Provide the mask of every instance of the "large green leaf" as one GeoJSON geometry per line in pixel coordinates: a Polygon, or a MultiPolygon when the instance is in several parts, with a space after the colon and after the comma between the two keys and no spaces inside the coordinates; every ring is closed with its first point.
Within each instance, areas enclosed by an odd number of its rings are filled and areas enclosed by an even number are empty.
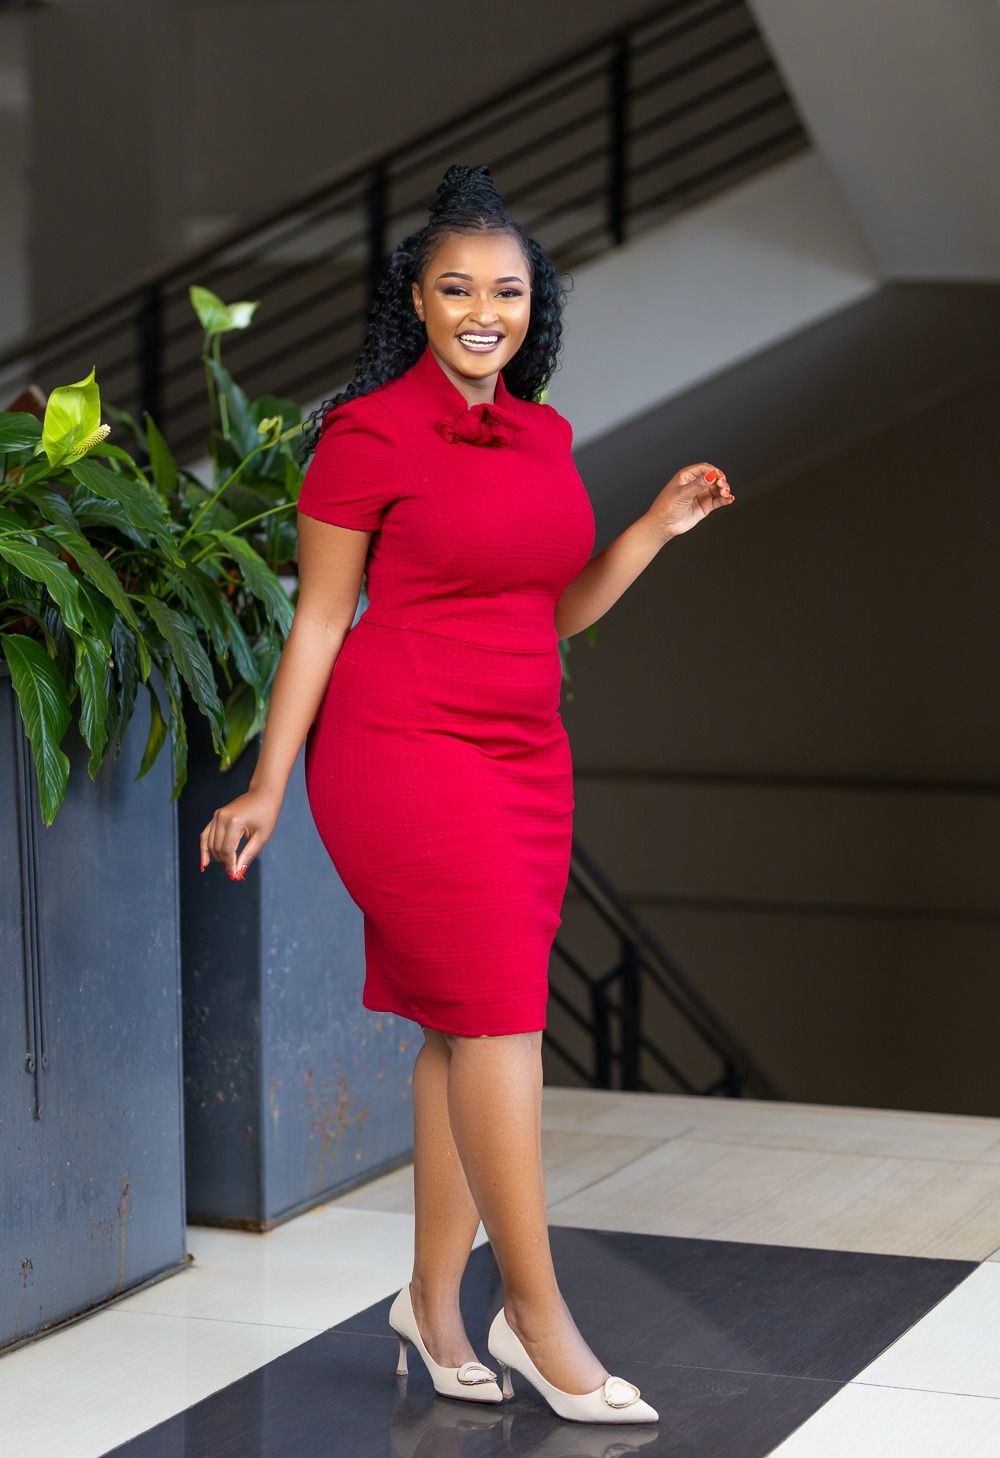
{"type": "Polygon", "coordinates": [[[238,459],[242,459],[263,443],[248,398],[219,361],[210,357],[207,361],[219,391],[227,407],[228,429],[224,430],[224,438],[231,442],[238,459]]]}
{"type": "Polygon", "coordinates": [[[0,505],[0,532],[17,532],[30,534],[36,530],[35,524],[29,518],[8,505],[0,505]]]}
{"type": "Polygon", "coordinates": [[[122,461],[135,476],[146,482],[145,475],[129,452],[122,448],[107,441],[102,441],[93,446],[88,452],[90,456],[107,458],[122,461]]]}
{"type": "Polygon", "coordinates": [[[242,752],[253,735],[259,716],[259,706],[249,685],[245,683],[239,683],[227,699],[225,705],[225,746],[230,763],[234,763],[242,752]]]}
{"type": "Polygon", "coordinates": [[[133,526],[155,537],[170,557],[178,562],[183,562],[173,544],[169,518],[163,501],[153,489],[129,478],[123,473],[113,471],[95,461],[84,459],[71,464],[69,469],[77,480],[96,496],[118,503],[133,526]]]}
{"type": "Polygon", "coordinates": [[[183,708],[183,695],[174,660],[168,656],[163,665],[163,670],[168,700],[169,724],[171,737],[173,773],[172,799],[177,799],[187,780],[188,748],[187,734],[183,708]]]}
{"type": "Polygon", "coordinates": [[[0,453],[11,452],[35,447],[41,438],[42,426],[37,417],[27,412],[0,412],[0,453]]]}
{"type": "Polygon", "coordinates": [[[112,660],[119,687],[116,697],[116,708],[110,728],[116,756],[119,751],[124,730],[133,712],[139,679],[137,645],[137,638],[116,612],[111,630],[112,660]]]}
{"type": "Polygon", "coordinates": [[[187,565],[184,570],[170,569],[168,576],[178,596],[209,637],[216,656],[222,660],[228,652],[228,623],[223,607],[225,599],[220,586],[211,576],[198,566],[187,565]]]}
{"type": "Polygon", "coordinates": [[[44,520],[58,523],[70,531],[79,532],[80,525],[69,503],[61,493],[54,489],[36,486],[31,492],[30,501],[44,520]]]}
{"type": "Polygon", "coordinates": [[[149,455],[150,467],[156,487],[165,498],[172,498],[177,492],[178,474],[175,460],[165,440],[149,412],[144,411],[147,439],[147,450],[149,455]]]}
{"type": "Polygon", "coordinates": [[[147,681],[145,685],[150,696],[150,724],[146,742],[138,771],[134,780],[142,778],[151,768],[157,757],[167,735],[167,724],[162,712],[158,696],[152,683],[147,681]]]}
{"type": "Polygon", "coordinates": [[[92,638],[74,635],[73,640],[75,655],[75,679],[80,691],[80,732],[91,753],[88,765],[88,775],[92,781],[95,777],[108,742],[108,702],[105,679],[105,673],[110,657],[101,643],[92,638]]]}
{"type": "Polygon", "coordinates": [[[241,678],[251,687],[257,706],[264,706],[265,702],[264,688],[257,660],[240,622],[227,599],[221,600],[229,636],[229,645],[237,671],[241,678]]]}
{"type": "Polygon", "coordinates": [[[216,688],[210,660],[191,623],[184,615],[160,599],[148,594],[137,594],[138,598],[146,607],[156,627],[171,650],[162,667],[165,672],[168,665],[175,666],[183,677],[195,702],[208,719],[217,748],[222,753],[223,718],[221,701],[216,688]]]}
{"type": "Polygon", "coordinates": [[[84,631],[77,581],[66,565],[50,551],[32,542],[13,537],[0,536],[0,555],[27,576],[43,583],[58,605],[67,628],[80,633],[84,631]]]}
{"type": "Polygon", "coordinates": [[[37,641],[21,634],[0,633],[0,648],[10,670],[12,683],[27,736],[31,745],[43,821],[47,826],[52,823],[64,795],[70,769],[70,760],[59,746],[71,719],[69,703],[64,682],[51,658],[37,641]]]}
{"type": "Polygon", "coordinates": [[[235,562],[248,589],[262,604],[268,617],[280,630],[283,636],[288,634],[294,615],[294,609],[277,576],[249,543],[233,534],[215,528],[210,534],[220,541],[235,562]]]}
{"type": "Polygon", "coordinates": [[[79,534],[65,529],[61,524],[53,523],[42,530],[44,535],[59,543],[73,558],[81,570],[117,609],[133,628],[138,629],[140,624],[131,602],[117,575],[102,556],[79,534]]]}
{"type": "Polygon", "coordinates": [[[40,459],[34,459],[21,470],[17,484],[19,493],[23,495],[27,488],[34,485],[38,481],[44,480],[54,474],[54,469],[43,454],[40,459]]]}
{"type": "Polygon", "coordinates": [[[134,526],[125,510],[117,500],[103,499],[88,492],[83,486],[79,485],[74,490],[72,498],[72,509],[80,527],[107,525],[113,527],[140,548],[149,549],[151,545],[151,534],[134,526]]]}
{"type": "Polygon", "coordinates": [[[76,579],[81,602],[81,608],[90,626],[89,635],[99,642],[106,657],[110,658],[112,650],[111,645],[111,632],[116,615],[114,606],[94,585],[85,578],[81,576],[76,579]]]}

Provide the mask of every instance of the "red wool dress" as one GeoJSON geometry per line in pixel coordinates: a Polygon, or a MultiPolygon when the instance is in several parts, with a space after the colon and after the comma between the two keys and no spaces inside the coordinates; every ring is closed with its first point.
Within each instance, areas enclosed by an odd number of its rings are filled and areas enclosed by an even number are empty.
{"type": "Polygon", "coordinates": [[[349,895],[364,913],[364,1007],[399,1014],[429,1028],[464,1035],[496,1035],[537,1030],[545,1027],[549,958],[568,877],[574,804],[570,747],[560,715],[561,667],[554,618],[555,601],[592,555],[595,515],[571,455],[572,426],[553,407],[511,396],[499,374],[493,404],[468,405],[427,344],[418,360],[399,377],[335,408],[305,474],[297,507],[306,515],[372,533],[366,567],[369,606],[345,638],[305,747],[306,788],[317,830],[349,895]]]}

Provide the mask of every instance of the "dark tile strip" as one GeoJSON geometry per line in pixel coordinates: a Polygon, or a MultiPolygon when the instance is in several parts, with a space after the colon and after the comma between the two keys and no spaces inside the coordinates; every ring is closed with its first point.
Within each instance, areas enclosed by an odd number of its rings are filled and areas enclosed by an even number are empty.
{"type": "MultiPolygon", "coordinates": [[[[618,1458],[639,1451],[650,1458],[764,1458],[877,1355],[975,1269],[977,1263],[552,1227],[550,1233],[560,1286],[585,1337],[610,1370],[635,1380],[662,1416],[657,1426],[571,1424],[557,1418],[524,1377],[514,1374],[515,1400],[496,1407],[437,1397],[421,1361],[411,1350],[409,1378],[395,1377],[396,1343],[385,1322],[393,1294],[113,1450],[117,1458],[473,1458],[618,1458]]],[[[489,1360],[484,1337],[503,1295],[491,1248],[485,1244],[472,1252],[461,1301],[470,1337],[483,1360],[489,1360]]]]}

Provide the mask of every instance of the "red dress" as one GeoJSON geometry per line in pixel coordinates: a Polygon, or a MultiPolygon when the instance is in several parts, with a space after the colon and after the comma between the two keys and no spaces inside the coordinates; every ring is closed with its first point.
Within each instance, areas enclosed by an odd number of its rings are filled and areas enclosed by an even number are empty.
{"type": "Polygon", "coordinates": [[[555,601],[591,556],[596,533],[592,507],[571,455],[572,426],[550,405],[518,400],[498,375],[494,403],[469,407],[428,346],[403,375],[335,408],[305,474],[297,507],[306,515],[372,533],[366,569],[369,606],[345,638],[305,747],[306,788],[317,830],[350,897],[364,913],[364,1007],[400,1014],[426,1027],[463,1035],[511,1034],[545,1027],[549,960],[568,877],[574,804],[570,747],[560,715],[561,665],[554,619],[555,601]]]}

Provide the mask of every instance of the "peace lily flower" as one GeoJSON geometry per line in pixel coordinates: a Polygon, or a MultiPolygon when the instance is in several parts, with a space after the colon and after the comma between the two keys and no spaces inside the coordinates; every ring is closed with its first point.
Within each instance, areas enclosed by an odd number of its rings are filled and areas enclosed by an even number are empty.
{"type": "Polygon", "coordinates": [[[64,458],[63,462],[67,464],[80,458],[97,444],[106,439],[110,432],[110,425],[105,423],[100,425],[97,429],[74,446],[64,458]]]}
{"type": "Polygon", "coordinates": [[[244,329],[248,327],[258,306],[258,301],[241,301],[228,305],[216,294],[203,286],[193,285],[189,287],[189,298],[206,335],[212,337],[233,329],[244,329]]]}
{"type": "Polygon", "coordinates": [[[34,454],[44,451],[51,467],[79,459],[109,435],[110,425],[101,423],[99,388],[95,380],[96,367],[92,367],[88,375],[77,382],[55,388],[48,394],[41,436],[34,454]]]}

